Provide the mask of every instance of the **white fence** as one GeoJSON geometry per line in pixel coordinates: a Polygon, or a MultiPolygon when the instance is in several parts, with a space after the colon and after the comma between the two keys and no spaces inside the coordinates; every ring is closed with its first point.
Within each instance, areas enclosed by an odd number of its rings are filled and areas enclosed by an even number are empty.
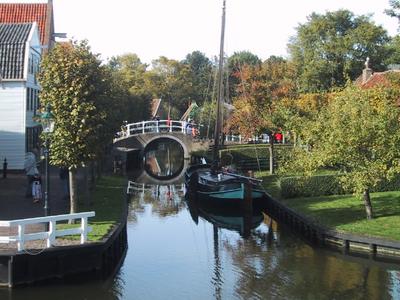
{"type": "Polygon", "coordinates": [[[148,133],[171,132],[180,132],[192,135],[198,132],[198,126],[195,124],[189,123],[185,121],[167,120],[161,120],[157,121],[153,120],[151,121],[145,121],[124,125],[121,127],[121,131],[117,133],[116,139],[123,138],[133,135],[144,134],[148,133]]]}
{"type": "MultiPolygon", "coordinates": [[[[151,191],[158,186],[157,185],[151,184],[142,183],[138,183],[133,181],[128,181],[127,192],[127,194],[131,194],[135,192],[136,191],[138,192],[151,191]]],[[[185,183],[181,183],[181,184],[164,185],[168,186],[170,190],[173,190],[179,192],[185,192],[185,183]]]]}
{"type": "Polygon", "coordinates": [[[43,217],[32,218],[4,221],[0,221],[0,227],[18,227],[18,234],[15,236],[0,236],[0,243],[4,243],[17,242],[19,252],[25,249],[25,242],[29,241],[46,239],[46,246],[47,248],[51,247],[57,237],[69,235],[80,235],[80,243],[83,244],[87,241],[87,234],[93,229],[88,224],[88,218],[95,216],[95,211],[87,212],[71,214],[58,215],[43,217]],[[57,230],[55,225],[59,221],[74,220],[76,219],[80,219],[80,227],[76,228],[57,230]],[[37,232],[33,233],[25,233],[26,225],[41,224],[43,223],[48,223],[48,231],[37,232]]]}

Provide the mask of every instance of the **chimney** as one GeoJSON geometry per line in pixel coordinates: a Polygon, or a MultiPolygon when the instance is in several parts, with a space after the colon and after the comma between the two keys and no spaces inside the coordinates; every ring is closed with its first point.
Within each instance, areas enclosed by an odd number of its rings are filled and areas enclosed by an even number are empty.
{"type": "Polygon", "coordinates": [[[369,58],[368,56],[365,62],[365,68],[363,69],[362,76],[362,84],[365,84],[369,79],[372,75],[373,74],[373,70],[370,68],[369,67],[369,58]]]}

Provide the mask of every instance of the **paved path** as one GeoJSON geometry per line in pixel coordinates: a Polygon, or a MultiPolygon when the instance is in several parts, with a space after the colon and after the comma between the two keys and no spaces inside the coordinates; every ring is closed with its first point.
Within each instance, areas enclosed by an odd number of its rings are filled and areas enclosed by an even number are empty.
{"type": "MultiPolygon", "coordinates": [[[[45,215],[43,198],[39,203],[33,203],[32,198],[26,198],[25,193],[28,183],[25,174],[21,173],[17,174],[7,174],[7,178],[0,178],[0,220],[8,220],[43,216],[45,215]]],[[[49,186],[50,190],[49,195],[50,213],[51,215],[67,213],[69,212],[69,200],[63,199],[61,181],[58,175],[58,169],[54,168],[50,168],[50,184],[49,186]]],[[[42,176],[42,187],[44,184],[44,179],[42,176]]]]}
{"type": "MultiPolygon", "coordinates": [[[[33,198],[26,198],[25,194],[27,186],[27,179],[25,173],[15,173],[7,174],[7,178],[3,178],[1,171],[0,174],[0,220],[11,220],[36,217],[40,217],[45,215],[44,204],[43,198],[39,203],[33,203],[33,198]]],[[[69,213],[69,200],[63,199],[62,187],[57,168],[50,168],[49,202],[50,210],[50,215],[55,215],[69,213]]],[[[10,228],[0,227],[0,235],[17,235],[17,227],[10,228]]],[[[27,225],[26,232],[32,232],[43,231],[45,225],[41,224],[28,226],[27,225]]],[[[44,248],[44,241],[38,241],[36,242],[29,242],[33,245],[26,245],[30,248],[44,248]]],[[[0,244],[0,250],[16,248],[16,243],[11,243],[9,244],[0,244]]],[[[44,178],[42,175],[42,186],[44,183],[44,178]]]]}

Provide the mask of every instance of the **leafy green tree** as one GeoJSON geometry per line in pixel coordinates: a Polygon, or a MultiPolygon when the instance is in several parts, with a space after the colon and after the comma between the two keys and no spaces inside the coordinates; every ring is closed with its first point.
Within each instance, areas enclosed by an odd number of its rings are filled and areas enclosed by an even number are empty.
{"type": "Polygon", "coordinates": [[[391,7],[390,9],[386,9],[385,12],[388,15],[392,17],[396,17],[399,21],[400,23],[400,1],[398,0],[389,0],[389,3],[391,7]]]}
{"type": "Polygon", "coordinates": [[[322,167],[333,167],[341,170],[341,179],[343,186],[352,190],[363,197],[367,218],[371,219],[373,215],[370,192],[380,181],[390,179],[396,174],[400,173],[400,110],[394,105],[399,97],[398,88],[377,88],[365,90],[355,87],[349,87],[337,94],[315,122],[311,123],[307,129],[309,147],[308,151],[297,149],[299,152],[289,164],[292,169],[304,171],[309,174],[322,167]]]}
{"type": "Polygon", "coordinates": [[[39,79],[42,88],[41,95],[41,105],[42,109],[50,105],[55,118],[55,129],[51,137],[50,152],[50,162],[54,165],[68,167],[70,178],[70,212],[74,214],[77,210],[76,183],[76,171],[78,167],[83,166],[99,157],[105,145],[110,142],[115,131],[115,120],[109,112],[113,108],[113,104],[109,97],[109,85],[107,72],[96,55],[91,52],[87,42],[77,42],[57,44],[42,61],[39,79]]]}
{"type": "Polygon", "coordinates": [[[123,55],[111,58],[107,66],[110,71],[112,76],[111,80],[114,88],[113,94],[118,102],[118,107],[116,107],[118,114],[122,119],[120,122],[122,125],[122,120],[126,120],[129,122],[134,122],[149,118],[150,101],[152,97],[151,93],[147,88],[146,90],[145,80],[147,68],[147,64],[142,63],[136,54],[125,54],[123,55]]]}
{"type": "Polygon", "coordinates": [[[256,55],[248,51],[238,51],[240,52],[236,52],[228,58],[228,63],[229,69],[233,71],[237,71],[241,69],[244,65],[251,66],[257,66],[261,64],[262,62],[260,58],[256,55]]]}
{"type": "Polygon", "coordinates": [[[384,61],[387,56],[385,45],[389,40],[387,33],[381,26],[377,26],[371,21],[369,16],[356,16],[348,10],[340,10],[333,12],[328,12],[324,15],[314,13],[309,16],[307,22],[298,26],[296,35],[292,37],[288,45],[290,57],[298,73],[298,86],[302,92],[316,92],[329,90],[333,87],[343,87],[348,80],[354,80],[361,74],[366,58],[370,57],[371,67],[376,71],[381,71],[385,68],[384,61]]]}
{"type": "Polygon", "coordinates": [[[241,71],[244,67],[251,66],[253,67],[260,66],[262,62],[260,58],[254,54],[248,51],[240,51],[235,53],[229,57],[227,67],[228,65],[228,91],[229,93],[228,98],[232,99],[237,96],[237,86],[240,82],[239,75],[241,71]]]}
{"type": "Polygon", "coordinates": [[[187,80],[190,76],[190,71],[189,66],[178,61],[169,59],[165,57],[160,57],[160,58],[152,62],[152,69],[146,72],[145,77],[145,84],[148,91],[150,91],[153,97],[162,98],[164,102],[174,108],[172,111],[176,111],[178,115],[172,115],[173,118],[180,118],[182,114],[186,111],[191,101],[188,96],[192,94],[192,84],[191,80],[187,80]]]}
{"type": "Polygon", "coordinates": [[[212,94],[212,90],[214,77],[213,75],[214,71],[213,65],[209,58],[199,51],[194,51],[186,56],[185,60],[181,62],[189,67],[190,77],[187,79],[191,81],[192,88],[190,90],[191,94],[187,96],[196,103],[201,106],[205,102],[209,102],[212,94]]]}
{"type": "Polygon", "coordinates": [[[393,37],[389,43],[387,44],[387,48],[388,56],[386,60],[385,59],[385,64],[388,65],[393,64],[397,64],[397,66],[400,62],[400,35],[396,35],[398,36],[393,37]]]}
{"type": "Polygon", "coordinates": [[[140,58],[136,54],[130,53],[111,58],[108,64],[110,68],[115,74],[118,79],[125,88],[130,91],[131,94],[142,94],[144,85],[144,75],[148,66],[147,64],[141,62],[140,58]]]}

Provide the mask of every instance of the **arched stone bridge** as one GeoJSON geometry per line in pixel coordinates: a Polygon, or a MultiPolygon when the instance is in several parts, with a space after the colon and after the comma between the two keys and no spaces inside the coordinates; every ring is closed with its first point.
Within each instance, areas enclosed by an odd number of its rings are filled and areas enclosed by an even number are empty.
{"type": "Polygon", "coordinates": [[[196,125],[185,121],[167,120],[161,120],[157,121],[144,121],[135,123],[127,124],[122,127],[120,132],[118,132],[114,141],[114,149],[124,152],[135,150],[143,151],[149,143],[161,138],[167,138],[177,141],[182,147],[184,151],[184,158],[186,159],[190,158],[190,154],[192,151],[208,149],[209,145],[209,141],[203,141],[198,138],[198,129],[196,125]]]}

